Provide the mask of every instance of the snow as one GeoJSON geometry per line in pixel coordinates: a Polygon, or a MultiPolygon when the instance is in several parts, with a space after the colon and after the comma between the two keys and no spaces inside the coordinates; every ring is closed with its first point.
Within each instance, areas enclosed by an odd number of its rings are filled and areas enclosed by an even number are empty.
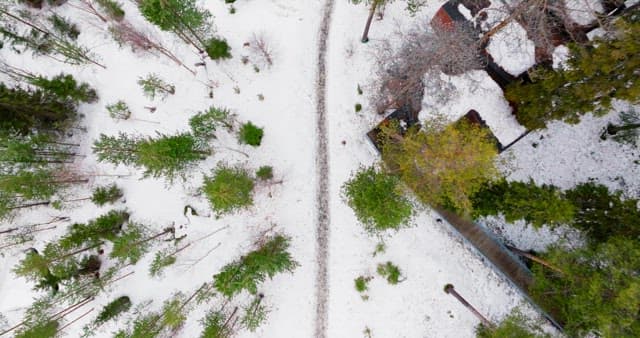
{"type": "MultiPolygon", "coordinates": [[[[80,43],[91,47],[108,69],[91,66],[69,66],[46,58],[15,54],[5,47],[0,53],[7,63],[44,75],[55,75],[63,71],[97,88],[100,101],[81,106],[83,132],[76,131],[72,138],[82,144],[79,152],[87,156],[73,164],[83,172],[123,177],[96,176],[88,186],[74,187],[69,193],[75,197],[89,196],[91,188],[116,181],[123,188],[126,202],[119,202],[114,208],[127,208],[136,222],[147,224],[156,232],[173,223],[192,245],[178,256],[178,263],[166,269],[162,278],[150,278],[147,270],[155,252],[168,244],[159,244],[136,265],[121,271],[135,273],[110,286],[89,305],[97,310],[119,295],[129,295],[135,304],[153,299],[151,309],[157,309],[175,291],[192,292],[225,265],[252,249],[258,236],[275,225],[275,230],[292,236],[292,254],[300,264],[293,274],[284,274],[264,283],[260,289],[270,310],[266,323],[255,332],[240,331],[238,337],[311,337],[314,333],[316,252],[315,233],[315,115],[316,48],[322,1],[293,2],[284,0],[235,2],[236,13],[231,15],[223,1],[200,2],[215,15],[216,34],[226,38],[232,47],[233,59],[219,62],[206,61],[206,68],[192,66],[202,60],[196,52],[170,34],[158,30],[142,18],[132,2],[125,2],[126,19],[152,33],[188,66],[197,70],[196,77],[164,57],[134,52],[113,42],[101,22],[65,4],[55,10],[81,25],[80,43]],[[90,146],[99,135],[123,132],[149,136],[187,131],[189,118],[212,105],[231,108],[239,121],[250,121],[266,130],[260,148],[239,145],[232,134],[220,132],[213,144],[215,154],[190,171],[187,181],[167,182],[163,179],[141,178],[141,170],[97,162],[90,146]],[[263,165],[272,165],[279,185],[257,185],[253,206],[247,210],[216,219],[199,190],[202,177],[219,163],[240,164],[253,170],[263,165]],[[259,74],[240,61],[242,56],[254,57],[244,45],[255,34],[263,34],[274,50],[274,66],[261,65],[259,74]],[[176,94],[163,101],[146,99],[135,81],[152,72],[176,86],[176,94]],[[125,99],[137,120],[113,121],[103,107],[120,99],[125,99]],[[200,216],[183,216],[183,207],[188,204],[195,208],[200,216]],[[219,232],[203,241],[197,240],[221,228],[219,232]],[[156,113],[150,113],[144,106],[157,106],[156,113]]],[[[513,286],[447,224],[438,222],[428,208],[419,209],[409,228],[383,236],[387,251],[374,257],[372,253],[380,239],[367,235],[341,196],[341,186],[357,168],[378,163],[379,155],[363,135],[382,119],[374,113],[369,101],[375,90],[368,87],[377,66],[372,56],[395,31],[428,21],[443,2],[429,3],[414,17],[409,17],[399,1],[386,6],[384,20],[372,23],[369,43],[361,44],[359,39],[369,8],[336,0],[329,37],[327,82],[329,134],[331,231],[329,253],[329,318],[328,337],[359,337],[368,326],[374,337],[473,337],[478,320],[456,300],[442,291],[448,282],[487,317],[497,322],[519,303],[533,311],[513,286]],[[374,272],[378,263],[395,262],[407,280],[392,287],[374,272]],[[355,291],[353,279],[361,275],[373,275],[367,302],[355,291]],[[353,112],[355,102],[364,105],[360,113],[353,112]],[[358,84],[366,91],[361,97],[356,90],[358,84]]],[[[422,118],[433,111],[455,120],[475,108],[503,144],[508,144],[524,132],[511,113],[499,87],[482,70],[459,76],[436,75],[447,84],[446,97],[428,86],[422,118]]],[[[19,322],[35,294],[31,284],[10,272],[29,245],[41,249],[48,240],[61,236],[70,223],[87,221],[112,209],[81,202],[66,205],[63,210],[43,208],[19,215],[12,224],[21,225],[44,221],[54,216],[69,215],[72,220],[38,236],[36,241],[7,251],[0,264],[0,311],[11,325],[19,322]]],[[[544,149],[598,169],[615,155],[590,162],[582,158],[588,149],[575,156],[561,152],[559,143],[575,137],[571,147],[578,147],[584,130],[568,132],[565,127],[552,125],[537,149],[529,147],[536,133],[515,145],[509,156],[517,158],[510,179],[530,177],[545,182],[566,170],[554,183],[566,188],[575,182],[572,164],[565,161],[561,169],[550,168],[560,159],[540,153],[544,149]]],[[[211,306],[199,306],[191,312],[179,337],[197,337],[201,329],[198,321],[211,306]]],[[[129,315],[96,331],[97,337],[107,337],[124,326],[129,315]]],[[[78,337],[89,316],[64,330],[68,337],[78,337]]],[[[530,60],[516,52],[512,70],[527,67],[530,60]]],[[[620,147],[607,141],[594,151],[612,150],[620,157],[620,147]]],[[[629,172],[629,155],[612,169],[629,172]]],[[[510,53],[506,44],[497,39],[498,51],[510,53]]],[[[249,295],[240,295],[241,306],[248,303],[249,295]]],[[[586,169],[577,176],[590,175],[586,169]]],[[[599,120],[591,130],[604,123],[599,120]]]]}
{"type": "Polygon", "coordinates": [[[518,23],[511,22],[492,36],[486,50],[493,58],[495,62],[512,75],[517,76],[524,72],[535,64],[535,46],[533,42],[528,39],[525,29],[518,23]]]}
{"type": "Polygon", "coordinates": [[[567,66],[566,65],[566,61],[567,62],[570,55],[570,51],[565,45],[561,45],[557,47],[553,51],[552,55],[553,61],[553,68],[556,69],[567,66]]]}
{"type": "Polygon", "coordinates": [[[472,21],[473,19],[473,17],[470,10],[462,4],[459,4],[458,6],[458,10],[467,20],[472,21]]]}
{"type": "Polygon", "coordinates": [[[587,25],[591,23],[598,18],[596,18],[596,13],[602,13],[603,9],[602,4],[600,0],[568,0],[564,3],[570,18],[576,23],[580,25],[587,25]]]}
{"type": "Polygon", "coordinates": [[[433,75],[427,75],[425,79],[426,85],[420,120],[429,119],[434,114],[443,115],[452,121],[459,119],[472,109],[477,111],[502,145],[508,145],[526,131],[515,119],[507,102],[504,98],[501,89],[489,76],[485,71],[473,71],[457,76],[450,76],[440,73],[438,79],[445,82],[450,86],[444,89],[439,86],[429,86],[429,83],[437,82],[429,78],[433,75]]]}

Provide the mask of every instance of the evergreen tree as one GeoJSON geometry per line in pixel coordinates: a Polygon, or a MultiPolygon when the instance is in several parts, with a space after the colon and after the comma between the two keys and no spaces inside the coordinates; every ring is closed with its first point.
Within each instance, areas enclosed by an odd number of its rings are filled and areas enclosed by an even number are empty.
{"type": "Polygon", "coordinates": [[[67,231],[67,232],[58,242],[63,249],[68,250],[80,247],[85,247],[97,245],[105,241],[114,241],[120,232],[125,223],[129,220],[129,213],[123,210],[113,210],[101,216],[84,224],[78,223],[72,224],[67,231]]]}
{"type": "Polygon", "coordinates": [[[151,99],[154,99],[158,94],[164,100],[167,96],[175,94],[175,86],[161,79],[158,75],[152,73],[143,78],[139,78],[138,83],[141,87],[145,95],[151,99]]]}
{"type": "Polygon", "coordinates": [[[222,165],[217,168],[212,172],[212,176],[204,176],[204,181],[201,189],[207,197],[214,211],[219,215],[232,212],[236,210],[248,207],[253,203],[252,193],[254,186],[254,181],[249,175],[246,169],[238,167],[229,167],[222,165]]]}
{"type": "Polygon", "coordinates": [[[75,107],[72,101],[68,100],[62,100],[41,90],[26,90],[19,87],[9,88],[0,82],[0,109],[3,111],[0,115],[0,129],[5,130],[14,130],[27,135],[33,128],[61,128],[68,124],[76,115],[75,107]]]}
{"type": "Polygon", "coordinates": [[[123,263],[135,264],[148,251],[149,243],[145,239],[148,233],[147,228],[138,224],[130,223],[122,233],[113,240],[113,247],[109,257],[116,259],[123,263]]]}
{"type": "Polygon", "coordinates": [[[122,314],[130,309],[132,304],[130,298],[127,296],[122,296],[117,298],[103,307],[103,308],[96,318],[95,323],[99,325],[116,318],[122,314]]]}
{"type": "Polygon", "coordinates": [[[540,67],[532,73],[533,84],[516,83],[509,86],[505,93],[506,98],[518,106],[516,117],[520,123],[529,129],[538,129],[545,128],[549,120],[562,120],[569,123],[578,123],[581,115],[590,112],[601,115],[609,111],[613,98],[637,103],[640,96],[640,82],[637,71],[640,67],[640,60],[637,56],[640,49],[640,42],[637,38],[640,33],[640,16],[636,11],[615,21],[615,30],[605,38],[597,38],[586,46],[570,45],[570,55],[567,68],[556,70],[540,67]]]}
{"type": "Polygon", "coordinates": [[[640,337],[640,278],[637,273],[640,269],[640,241],[612,236],[607,242],[574,250],[569,250],[558,247],[552,247],[544,257],[563,271],[563,274],[537,266],[533,267],[534,281],[531,290],[534,299],[545,309],[553,314],[563,325],[565,332],[568,336],[587,336],[593,334],[603,337],[640,337]]]}
{"type": "Polygon", "coordinates": [[[623,199],[620,192],[611,193],[606,186],[596,184],[591,182],[581,184],[566,192],[567,197],[575,206],[577,210],[572,226],[586,232],[590,240],[595,243],[604,242],[609,238],[614,236],[623,237],[635,240],[640,242],[640,210],[638,210],[638,200],[634,199],[623,199]]]}
{"type": "Polygon", "coordinates": [[[65,100],[69,99],[75,102],[83,102],[92,103],[98,100],[97,92],[85,82],[79,84],[73,77],[72,75],[62,73],[50,79],[42,76],[31,77],[27,79],[28,82],[38,87],[46,93],[53,94],[61,100],[65,100]]]}
{"type": "Polygon", "coordinates": [[[546,224],[552,226],[569,223],[574,219],[575,207],[563,194],[557,187],[549,185],[537,186],[533,180],[527,182],[507,181],[503,179],[486,185],[472,197],[474,217],[492,215],[503,214],[507,222],[512,222],[522,219],[538,228],[546,224]]]}
{"type": "Polygon", "coordinates": [[[543,331],[540,326],[533,322],[516,309],[499,323],[496,327],[487,327],[481,324],[476,327],[476,337],[479,338],[551,338],[551,336],[543,331]]]}
{"type": "Polygon", "coordinates": [[[164,176],[171,181],[178,175],[184,176],[185,171],[197,161],[204,159],[210,152],[202,148],[201,144],[190,134],[180,134],[171,136],[161,135],[157,138],[148,138],[144,139],[133,137],[120,133],[117,137],[101,134],[100,139],[95,142],[93,149],[99,160],[118,164],[132,165],[144,168],[144,176],[160,177],[164,176]]]}
{"type": "Polygon", "coordinates": [[[292,258],[287,250],[289,246],[289,238],[281,235],[277,235],[262,244],[258,249],[247,254],[238,260],[223,267],[221,271],[214,276],[214,284],[216,289],[226,297],[230,298],[244,290],[256,295],[258,286],[261,282],[265,281],[267,277],[271,279],[277,274],[285,272],[292,272],[299,265],[292,258]]]}
{"type": "Polygon", "coordinates": [[[96,2],[107,14],[110,18],[116,21],[120,21],[125,17],[125,12],[122,8],[122,6],[119,2],[112,0],[96,0],[96,2]]]}
{"type": "Polygon", "coordinates": [[[97,187],[93,192],[91,199],[93,203],[99,206],[102,206],[108,203],[115,203],[118,199],[122,198],[123,194],[122,190],[114,183],[110,185],[97,187]]]}
{"type": "Polygon", "coordinates": [[[232,336],[233,332],[229,325],[229,318],[224,312],[220,311],[209,311],[206,315],[201,322],[204,328],[200,338],[229,338],[232,336]]]}
{"type": "Polygon", "coordinates": [[[244,309],[245,311],[244,315],[241,320],[241,324],[248,330],[251,332],[255,332],[257,328],[263,324],[266,320],[267,314],[267,309],[262,302],[264,295],[260,294],[254,298],[250,304],[244,309]]]}
{"type": "Polygon", "coordinates": [[[234,114],[225,108],[219,108],[211,106],[207,111],[199,112],[189,120],[189,123],[193,136],[205,142],[212,138],[215,138],[215,133],[219,127],[223,127],[230,131],[233,129],[234,114]]]}
{"type": "Polygon", "coordinates": [[[371,233],[379,232],[391,229],[397,230],[408,222],[413,212],[411,202],[403,196],[402,189],[398,178],[383,172],[378,171],[373,167],[362,168],[345,183],[342,188],[342,192],[348,204],[354,211],[359,221],[363,223],[366,230],[371,233]]]}
{"type": "Polygon", "coordinates": [[[472,207],[470,197],[481,189],[483,185],[497,178],[499,174],[495,164],[497,150],[494,142],[486,129],[462,120],[454,124],[449,124],[444,121],[432,120],[425,122],[423,129],[412,128],[403,136],[398,131],[398,126],[393,125],[386,127],[382,134],[383,158],[393,174],[397,174],[404,183],[425,203],[446,208],[467,215],[472,207]]]}
{"type": "Polygon", "coordinates": [[[211,23],[209,22],[211,15],[207,10],[199,9],[196,5],[195,0],[141,0],[138,4],[140,11],[147,20],[156,25],[161,29],[165,31],[170,31],[174,33],[184,41],[198,49],[200,52],[204,52],[208,35],[211,30],[211,23]]]}

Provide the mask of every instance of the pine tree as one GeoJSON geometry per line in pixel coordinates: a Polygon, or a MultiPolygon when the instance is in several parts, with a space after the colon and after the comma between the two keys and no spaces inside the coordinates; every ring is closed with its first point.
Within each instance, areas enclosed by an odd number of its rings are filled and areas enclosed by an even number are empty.
{"type": "Polygon", "coordinates": [[[543,331],[541,327],[522,314],[518,309],[515,309],[495,327],[486,327],[481,324],[476,327],[476,337],[479,338],[551,338],[551,336],[543,331]]]}
{"type": "Polygon", "coordinates": [[[247,254],[240,259],[223,267],[221,272],[214,276],[214,284],[216,289],[226,297],[230,298],[244,290],[256,295],[258,286],[261,282],[265,281],[267,277],[271,279],[277,274],[285,272],[292,272],[299,265],[292,258],[287,250],[289,246],[289,238],[281,235],[278,235],[263,243],[258,249],[247,254]]]}
{"type": "Polygon", "coordinates": [[[569,250],[559,247],[552,247],[544,257],[566,273],[561,274],[534,265],[534,283],[531,288],[534,299],[545,309],[553,314],[563,325],[565,332],[568,336],[587,336],[594,333],[602,337],[636,337],[640,335],[640,316],[638,312],[640,305],[640,278],[637,273],[640,269],[640,243],[636,239],[610,238],[607,242],[574,250],[569,250]]]}
{"type": "Polygon", "coordinates": [[[546,224],[552,226],[570,223],[573,219],[575,212],[574,206],[557,187],[549,185],[538,186],[531,180],[527,182],[507,181],[503,179],[486,185],[472,197],[474,217],[503,214],[507,222],[512,222],[522,219],[538,228],[546,224]]]}
{"type": "Polygon", "coordinates": [[[601,116],[610,109],[613,98],[637,103],[640,97],[640,82],[636,73],[640,66],[640,61],[637,57],[640,41],[636,38],[640,33],[640,19],[636,13],[629,14],[615,21],[615,29],[611,35],[605,38],[596,38],[589,46],[570,45],[570,55],[567,68],[556,70],[540,67],[532,73],[533,84],[516,83],[508,87],[505,93],[506,98],[517,105],[518,109],[516,116],[519,122],[529,129],[538,129],[545,128],[549,120],[561,120],[574,124],[579,122],[581,115],[591,112],[601,116]]]}
{"type": "Polygon", "coordinates": [[[251,332],[255,332],[257,328],[263,324],[266,320],[267,314],[267,310],[266,306],[262,303],[264,296],[263,294],[259,294],[258,296],[254,298],[250,304],[244,309],[245,311],[244,315],[241,320],[241,324],[248,330],[251,332]]]}
{"type": "Polygon", "coordinates": [[[616,236],[623,237],[631,239],[640,240],[640,210],[638,210],[638,200],[634,199],[624,199],[620,192],[611,193],[606,186],[596,184],[591,182],[577,185],[576,187],[566,192],[567,197],[575,206],[577,210],[572,226],[584,231],[592,242],[598,243],[607,241],[608,238],[616,236]]]}
{"type": "Polygon", "coordinates": [[[223,127],[230,131],[233,129],[234,114],[229,110],[225,108],[219,108],[211,106],[207,111],[199,112],[190,119],[189,122],[193,136],[205,142],[215,137],[215,133],[219,127],[223,127]]]}
{"type": "Polygon", "coordinates": [[[391,229],[397,230],[407,224],[413,212],[411,203],[403,194],[399,179],[396,177],[377,170],[373,167],[362,168],[349,179],[342,187],[342,192],[348,204],[354,211],[359,221],[363,223],[366,230],[371,233],[379,232],[391,229]]]}
{"type": "Polygon", "coordinates": [[[28,78],[28,82],[38,87],[47,93],[53,94],[61,100],[65,100],[69,99],[75,102],[83,102],[92,103],[98,100],[97,92],[85,82],[79,84],[73,77],[72,75],[62,73],[50,79],[42,76],[39,76],[28,78]]]}
{"type": "Polygon", "coordinates": [[[140,85],[145,95],[151,99],[154,99],[157,95],[161,97],[161,99],[165,99],[167,96],[175,94],[175,86],[161,79],[158,75],[152,73],[143,78],[141,76],[138,81],[138,85],[140,85]]]}
{"type": "Polygon", "coordinates": [[[252,193],[254,186],[254,181],[249,175],[246,169],[238,167],[229,167],[222,165],[217,168],[212,172],[212,176],[204,176],[202,190],[207,197],[214,211],[219,215],[232,212],[250,206],[253,202],[252,193]]]}
{"type": "Polygon", "coordinates": [[[123,194],[122,190],[114,183],[110,185],[97,187],[93,192],[91,199],[93,203],[99,206],[102,206],[108,203],[115,203],[118,199],[122,198],[123,194]]]}
{"type": "Polygon", "coordinates": [[[229,338],[233,335],[233,331],[229,325],[230,319],[228,315],[222,311],[209,311],[206,315],[201,322],[204,328],[200,338],[229,338]]]}

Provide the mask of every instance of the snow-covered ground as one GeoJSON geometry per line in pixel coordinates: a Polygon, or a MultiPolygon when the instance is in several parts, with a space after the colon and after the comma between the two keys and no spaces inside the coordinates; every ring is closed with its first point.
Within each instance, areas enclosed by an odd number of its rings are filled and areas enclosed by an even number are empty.
{"type": "MultiPolygon", "coordinates": [[[[224,230],[194,244],[179,255],[178,262],[167,269],[163,278],[150,278],[147,273],[152,253],[124,272],[136,273],[114,284],[89,305],[97,310],[117,296],[128,294],[135,304],[152,299],[151,309],[157,309],[175,291],[192,292],[225,265],[251,249],[256,236],[272,227],[292,237],[292,254],[301,266],[291,275],[283,274],[260,287],[270,311],[266,323],[254,333],[240,332],[241,337],[312,337],[314,331],[316,254],[315,231],[315,140],[315,85],[318,30],[324,1],[236,1],[236,14],[230,14],[222,1],[200,2],[213,13],[218,34],[229,41],[234,59],[218,62],[207,61],[206,68],[192,66],[201,60],[197,53],[170,34],[163,33],[144,20],[130,1],[124,4],[127,20],[153,33],[188,66],[197,70],[196,77],[163,57],[139,54],[114,43],[102,23],[66,5],[55,10],[81,24],[80,43],[90,46],[108,68],[68,66],[46,58],[12,54],[6,47],[0,51],[5,62],[46,76],[65,71],[97,88],[101,101],[81,107],[83,132],[76,132],[72,138],[82,144],[80,152],[87,156],[73,165],[83,172],[130,175],[118,178],[99,175],[88,186],[72,189],[73,197],[88,197],[91,187],[115,181],[124,188],[126,202],[117,206],[130,210],[132,219],[159,230],[173,223],[193,242],[219,228],[224,230]],[[161,179],[141,179],[140,171],[96,162],[90,146],[100,133],[112,135],[120,131],[151,136],[157,132],[169,134],[187,130],[188,118],[212,105],[230,108],[240,121],[250,121],[265,128],[265,136],[259,149],[238,145],[234,137],[223,132],[213,144],[215,154],[194,169],[185,182],[168,183],[161,179]],[[272,164],[277,179],[283,179],[283,184],[257,187],[251,209],[219,218],[212,217],[207,201],[197,191],[203,175],[220,162],[244,165],[250,169],[272,164]],[[274,67],[260,66],[260,73],[241,62],[241,56],[250,54],[244,45],[255,34],[262,34],[274,50],[274,67]],[[135,81],[153,71],[176,86],[176,94],[163,101],[146,99],[135,81]],[[133,110],[133,121],[113,121],[103,106],[123,98],[133,110]],[[184,217],[183,207],[191,204],[202,216],[184,217]],[[152,114],[144,106],[158,107],[152,114]],[[248,153],[248,158],[230,148],[248,153]]],[[[367,326],[375,337],[473,337],[478,319],[442,289],[448,282],[484,315],[497,321],[524,300],[518,292],[446,224],[438,223],[428,210],[420,210],[413,221],[413,226],[386,237],[386,252],[372,257],[378,239],[367,235],[341,197],[340,188],[355,169],[378,162],[378,155],[364,134],[381,119],[369,105],[369,84],[377,66],[373,54],[398,26],[406,28],[429,20],[443,2],[431,3],[414,17],[408,16],[401,1],[387,5],[383,21],[374,20],[368,45],[358,41],[369,9],[365,6],[354,6],[345,1],[336,1],[329,32],[327,91],[330,173],[329,321],[327,337],[360,337],[367,326]],[[400,267],[406,280],[394,287],[375,274],[376,264],[392,261],[400,267]],[[361,275],[376,276],[370,285],[369,300],[364,301],[354,287],[354,279],[361,275]],[[364,105],[361,113],[354,112],[355,103],[364,105]],[[358,84],[366,90],[362,96],[357,93],[358,84]]],[[[482,71],[445,79],[455,86],[448,100],[434,105],[425,94],[425,107],[454,118],[464,115],[470,108],[477,109],[504,145],[522,133],[497,87],[482,71]]],[[[25,246],[6,251],[0,263],[0,311],[12,325],[19,322],[33,297],[32,285],[17,277],[10,271],[23,256],[25,246]]],[[[565,129],[551,127],[537,149],[530,146],[534,133],[514,147],[515,164],[510,177],[518,180],[543,167],[545,158],[534,160],[536,151],[557,146],[552,135],[565,129]]],[[[40,209],[21,214],[12,224],[19,225],[35,223],[57,215],[71,216],[71,222],[84,222],[109,210],[86,203],[66,204],[64,210],[40,209]]],[[[207,307],[197,307],[190,315],[180,337],[197,337],[201,329],[199,322],[207,307]]],[[[47,240],[62,235],[66,225],[40,235],[30,246],[41,248],[47,240]]],[[[96,336],[106,337],[125,324],[127,316],[96,331],[96,336]]],[[[65,329],[68,337],[77,337],[89,317],[65,329]]],[[[560,174],[554,183],[565,187],[573,182],[560,174]]]]}
{"type": "Polygon", "coordinates": [[[511,22],[491,37],[488,45],[486,51],[493,57],[494,61],[510,74],[517,76],[531,68],[535,63],[535,44],[527,37],[527,33],[521,25],[515,22],[511,22]]]}

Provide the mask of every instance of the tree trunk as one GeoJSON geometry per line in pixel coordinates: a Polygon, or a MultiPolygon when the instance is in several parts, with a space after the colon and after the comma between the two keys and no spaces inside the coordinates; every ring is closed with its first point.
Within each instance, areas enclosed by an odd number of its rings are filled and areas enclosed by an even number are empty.
{"type": "Polygon", "coordinates": [[[608,124],[606,129],[608,134],[611,135],[616,135],[618,132],[626,130],[630,130],[640,128],[640,123],[636,123],[634,124],[618,125],[612,124],[608,124]]]}
{"type": "Polygon", "coordinates": [[[370,11],[361,40],[362,43],[367,43],[369,40],[368,36],[370,27],[375,13],[375,11],[378,5],[378,0],[373,0],[371,6],[370,11]]]}
{"type": "Polygon", "coordinates": [[[564,274],[564,271],[559,268],[555,266],[551,263],[534,255],[527,252],[519,249],[512,246],[506,245],[507,248],[511,251],[519,255],[527,258],[546,267],[562,274],[564,274]]]}

